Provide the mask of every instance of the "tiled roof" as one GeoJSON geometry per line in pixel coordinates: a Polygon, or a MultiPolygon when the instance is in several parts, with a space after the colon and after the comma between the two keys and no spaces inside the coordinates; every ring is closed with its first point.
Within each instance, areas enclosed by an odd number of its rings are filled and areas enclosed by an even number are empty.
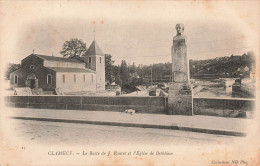
{"type": "Polygon", "coordinates": [[[89,47],[85,55],[104,55],[102,51],[95,40],[94,40],[90,46],[89,47]]]}
{"type": "Polygon", "coordinates": [[[56,67],[45,67],[47,68],[57,72],[68,72],[83,73],[95,73],[95,71],[89,69],[83,68],[70,68],[56,67]]]}
{"type": "Polygon", "coordinates": [[[58,57],[43,55],[35,54],[31,54],[34,55],[44,60],[51,61],[57,61],[64,62],[79,63],[84,63],[74,58],[68,58],[58,57]]]}

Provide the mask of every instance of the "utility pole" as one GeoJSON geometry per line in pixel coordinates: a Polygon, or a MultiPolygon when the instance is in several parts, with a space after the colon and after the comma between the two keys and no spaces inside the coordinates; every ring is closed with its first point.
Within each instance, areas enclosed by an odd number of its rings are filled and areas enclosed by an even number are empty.
{"type": "Polygon", "coordinates": [[[143,73],[143,71],[142,64],[139,65],[141,71],[141,75],[142,85],[144,84],[143,73]]]}
{"type": "Polygon", "coordinates": [[[152,76],[152,65],[151,68],[151,87],[152,85],[152,81],[153,83],[152,76]]]}
{"type": "Polygon", "coordinates": [[[141,66],[142,76],[142,86],[144,83],[144,79],[143,72],[143,68],[141,66]]]}

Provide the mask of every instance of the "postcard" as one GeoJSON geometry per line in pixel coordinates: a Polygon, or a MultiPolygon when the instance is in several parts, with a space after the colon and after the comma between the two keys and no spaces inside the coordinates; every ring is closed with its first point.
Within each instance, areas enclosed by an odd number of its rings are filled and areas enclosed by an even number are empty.
{"type": "Polygon", "coordinates": [[[0,166],[17,165],[130,165],[213,166],[260,166],[259,82],[259,1],[254,1],[0,1],[1,104],[0,153],[0,166]]]}

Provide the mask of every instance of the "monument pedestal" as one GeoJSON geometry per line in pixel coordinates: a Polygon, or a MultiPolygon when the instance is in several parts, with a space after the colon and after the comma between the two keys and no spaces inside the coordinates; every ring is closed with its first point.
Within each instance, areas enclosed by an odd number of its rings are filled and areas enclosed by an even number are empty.
{"type": "Polygon", "coordinates": [[[168,114],[173,115],[193,115],[193,97],[189,79],[189,65],[187,55],[186,37],[182,34],[184,30],[184,25],[182,24],[178,24],[176,25],[177,35],[173,37],[173,42],[171,52],[172,50],[172,78],[173,76],[172,84],[169,88],[168,97],[168,114]]]}
{"type": "Polygon", "coordinates": [[[171,90],[171,88],[168,93],[168,114],[171,115],[188,115],[192,116],[193,114],[193,109],[192,90],[179,90],[175,89],[171,90]]]}

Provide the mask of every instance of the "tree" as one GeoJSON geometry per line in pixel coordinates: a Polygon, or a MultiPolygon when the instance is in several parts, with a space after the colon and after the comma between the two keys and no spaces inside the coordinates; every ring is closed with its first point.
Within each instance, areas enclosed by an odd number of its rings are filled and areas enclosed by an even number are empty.
{"type": "Polygon", "coordinates": [[[5,78],[9,80],[10,78],[10,73],[11,73],[16,70],[22,67],[20,66],[22,65],[18,64],[9,63],[7,69],[5,73],[5,78]]]}
{"type": "Polygon", "coordinates": [[[118,65],[119,66],[112,65],[112,71],[114,80],[115,78],[115,83],[121,86],[122,88],[122,81],[120,77],[120,66],[118,65]]]}
{"type": "Polygon", "coordinates": [[[87,49],[86,45],[81,39],[73,38],[69,41],[65,41],[64,45],[63,43],[62,49],[59,53],[63,55],[63,57],[71,58],[73,57],[77,58],[81,56],[85,53],[87,49]]]}
{"type": "Polygon", "coordinates": [[[136,73],[137,69],[137,68],[134,62],[133,63],[133,64],[129,66],[129,72],[132,74],[136,73]]]}
{"type": "Polygon", "coordinates": [[[110,86],[112,82],[113,82],[115,77],[114,76],[113,69],[112,71],[112,66],[114,62],[111,58],[112,58],[112,56],[108,54],[105,54],[105,78],[109,83],[110,86]]]}
{"type": "Polygon", "coordinates": [[[122,81],[122,86],[125,87],[128,83],[129,76],[129,72],[126,61],[124,60],[122,60],[120,70],[120,77],[122,81]]]}

